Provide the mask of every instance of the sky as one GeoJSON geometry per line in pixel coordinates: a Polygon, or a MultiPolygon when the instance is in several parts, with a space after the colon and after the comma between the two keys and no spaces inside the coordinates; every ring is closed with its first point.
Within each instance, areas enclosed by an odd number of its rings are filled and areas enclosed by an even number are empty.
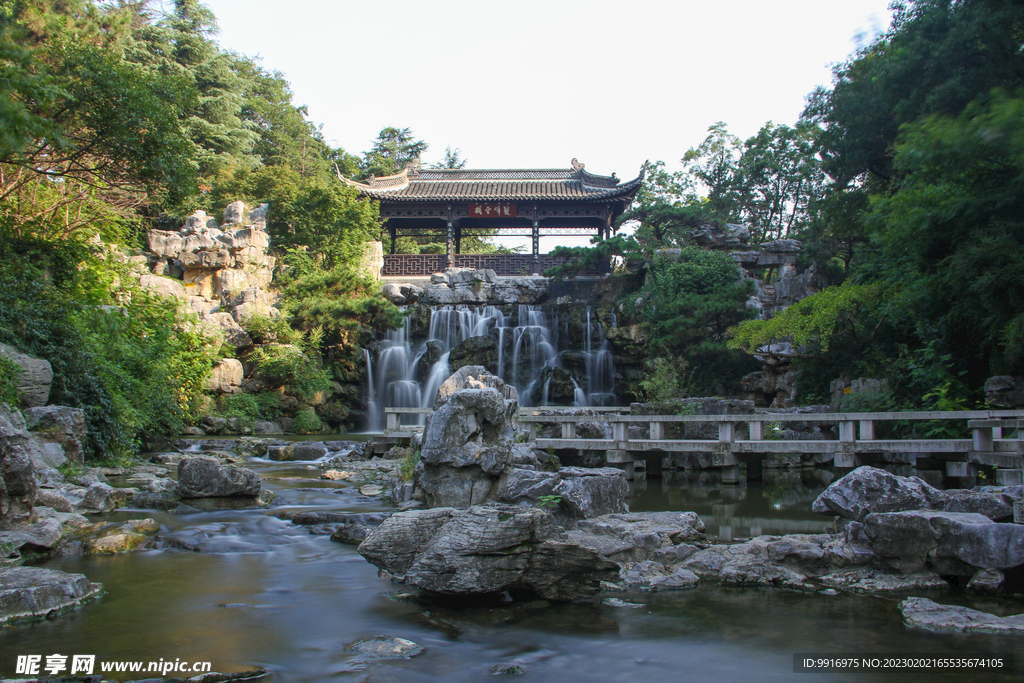
{"type": "Polygon", "coordinates": [[[567,168],[574,157],[596,174],[634,178],[645,160],[665,160],[673,171],[684,153],[702,142],[710,125],[721,120],[743,140],[769,121],[793,125],[800,115],[807,95],[817,86],[831,84],[832,69],[889,25],[888,0],[515,0],[287,0],[205,0],[221,27],[217,39],[223,47],[259,59],[266,69],[280,71],[292,85],[295,104],[305,106],[329,143],[361,156],[384,126],[407,128],[430,145],[422,159],[425,165],[440,162],[447,146],[459,149],[469,168],[567,168]]]}

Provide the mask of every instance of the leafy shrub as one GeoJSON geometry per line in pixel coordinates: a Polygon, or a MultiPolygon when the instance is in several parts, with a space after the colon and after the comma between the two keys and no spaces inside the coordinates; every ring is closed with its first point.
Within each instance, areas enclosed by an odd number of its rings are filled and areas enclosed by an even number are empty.
{"type": "Polygon", "coordinates": [[[404,482],[411,482],[413,478],[416,467],[420,461],[421,451],[417,449],[402,459],[399,468],[399,472],[400,480],[404,482]]]}
{"type": "Polygon", "coordinates": [[[292,329],[286,320],[255,314],[246,319],[243,326],[255,344],[301,344],[303,339],[302,332],[292,329]]]}
{"type": "Polygon", "coordinates": [[[0,251],[6,267],[0,277],[0,341],[14,345],[29,354],[49,361],[55,374],[49,399],[54,403],[84,409],[87,427],[86,456],[91,459],[125,459],[138,451],[143,433],[175,433],[193,416],[188,413],[192,399],[202,392],[211,364],[211,350],[205,337],[182,327],[175,302],[148,296],[144,292],[124,286],[118,287],[119,301],[110,297],[112,282],[130,282],[130,277],[115,264],[86,259],[80,262],[78,269],[59,270],[60,279],[43,279],[31,262],[32,250],[14,251],[9,244],[0,251]]]}
{"type": "Polygon", "coordinates": [[[299,434],[309,434],[318,433],[322,428],[322,423],[312,407],[306,406],[298,411],[290,428],[292,432],[299,434]]]}
{"type": "Polygon", "coordinates": [[[644,379],[640,381],[644,401],[666,401],[670,399],[686,396],[687,388],[687,364],[684,360],[677,358],[655,358],[648,361],[648,370],[644,379]]]}
{"type": "Polygon", "coordinates": [[[17,363],[0,354],[0,403],[6,403],[13,407],[19,403],[18,386],[18,380],[20,373],[20,367],[17,363]]]}
{"type": "Polygon", "coordinates": [[[220,397],[218,404],[218,413],[224,417],[237,417],[254,421],[260,418],[260,406],[254,394],[226,394],[220,397]]]}
{"type": "Polygon", "coordinates": [[[254,348],[248,359],[255,363],[260,378],[269,384],[276,386],[288,386],[291,391],[304,398],[310,398],[318,392],[331,389],[331,381],[328,372],[315,360],[311,358],[295,345],[271,345],[254,348]]]}

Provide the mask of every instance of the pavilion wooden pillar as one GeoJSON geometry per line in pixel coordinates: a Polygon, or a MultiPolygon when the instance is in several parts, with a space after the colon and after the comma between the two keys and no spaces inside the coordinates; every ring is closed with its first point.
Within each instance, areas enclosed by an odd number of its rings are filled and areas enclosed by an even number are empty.
{"type": "Polygon", "coordinates": [[[396,254],[397,228],[391,220],[388,228],[390,236],[391,241],[390,254],[396,254]]]}
{"type": "Polygon", "coordinates": [[[450,203],[447,208],[447,268],[450,269],[455,267],[455,261],[454,256],[455,252],[454,231],[454,227],[453,212],[450,203]]]}
{"type": "Polygon", "coordinates": [[[533,208],[532,235],[532,266],[531,271],[533,275],[540,275],[539,246],[539,219],[536,204],[533,208]]]}
{"type": "Polygon", "coordinates": [[[455,254],[461,254],[461,249],[462,229],[460,225],[458,220],[455,220],[454,223],[455,254]]]}

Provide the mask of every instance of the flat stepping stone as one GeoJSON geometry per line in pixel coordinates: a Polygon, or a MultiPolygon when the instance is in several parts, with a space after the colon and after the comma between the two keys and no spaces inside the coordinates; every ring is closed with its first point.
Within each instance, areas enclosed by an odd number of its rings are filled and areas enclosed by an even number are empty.
{"type": "Polygon", "coordinates": [[[75,608],[99,595],[102,591],[102,584],[92,583],[83,575],[32,567],[11,567],[0,569],[0,624],[19,620],[45,618],[75,608]]]}

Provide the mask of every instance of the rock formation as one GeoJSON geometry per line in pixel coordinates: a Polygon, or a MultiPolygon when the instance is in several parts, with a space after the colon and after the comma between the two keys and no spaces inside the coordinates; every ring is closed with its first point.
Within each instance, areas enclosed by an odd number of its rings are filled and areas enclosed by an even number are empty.
{"type": "Polygon", "coordinates": [[[225,209],[222,226],[201,210],[195,212],[178,231],[151,230],[148,235],[151,273],[140,276],[140,285],[158,294],[180,298],[190,306],[207,332],[237,347],[245,347],[252,343],[240,325],[253,315],[278,317],[277,297],[267,291],[271,282],[276,259],[266,253],[271,240],[266,229],[267,205],[262,205],[246,215],[246,206],[241,202],[234,202],[225,209]]]}
{"type": "Polygon", "coordinates": [[[183,458],[178,465],[178,477],[177,494],[183,498],[198,498],[240,496],[258,496],[261,489],[260,478],[254,471],[231,465],[222,465],[217,459],[208,457],[183,458]]]}
{"type": "Polygon", "coordinates": [[[434,412],[429,416],[424,431],[420,465],[416,469],[415,482],[429,507],[447,506],[464,508],[495,499],[502,477],[511,469],[513,430],[518,409],[516,390],[478,366],[467,366],[448,379],[439,390],[434,412]]]}
{"type": "MultiPolygon", "coordinates": [[[[546,279],[526,277],[520,278],[503,278],[499,280],[494,271],[490,269],[455,268],[431,276],[431,283],[423,289],[419,302],[429,305],[480,304],[486,305],[527,304],[539,303],[547,297],[548,284],[546,279]]],[[[395,284],[405,303],[412,303],[405,292],[414,292],[409,284],[395,284]]],[[[385,290],[385,296],[394,302],[399,303],[393,289],[385,290]]]]}
{"type": "Polygon", "coordinates": [[[508,506],[474,506],[464,511],[446,507],[397,513],[380,525],[357,549],[372,563],[408,585],[443,594],[462,595],[525,591],[550,600],[571,600],[598,593],[602,581],[615,580],[619,566],[601,557],[598,553],[568,539],[549,514],[537,509],[508,506]]]}
{"type": "Polygon", "coordinates": [[[18,365],[20,369],[17,381],[19,398],[22,406],[28,408],[43,406],[47,403],[53,378],[53,373],[50,363],[46,360],[35,358],[19,351],[10,345],[0,343],[0,355],[4,356],[18,365]]]}
{"type": "Polygon", "coordinates": [[[75,607],[96,597],[101,593],[102,587],[99,583],[90,583],[86,577],[80,574],[68,574],[59,571],[30,567],[0,568],[0,625],[17,620],[46,618],[75,607]]]}
{"type": "Polygon", "coordinates": [[[1024,565],[1024,525],[1008,523],[1013,517],[1014,505],[1024,494],[1020,487],[974,491],[957,490],[941,491],[914,477],[900,477],[872,467],[861,467],[829,486],[814,503],[813,511],[838,516],[842,522],[842,536],[851,547],[857,547],[870,554],[875,564],[905,574],[928,572],[942,575],[976,577],[976,586],[994,589],[1002,582],[1002,571],[1024,565]]]}

